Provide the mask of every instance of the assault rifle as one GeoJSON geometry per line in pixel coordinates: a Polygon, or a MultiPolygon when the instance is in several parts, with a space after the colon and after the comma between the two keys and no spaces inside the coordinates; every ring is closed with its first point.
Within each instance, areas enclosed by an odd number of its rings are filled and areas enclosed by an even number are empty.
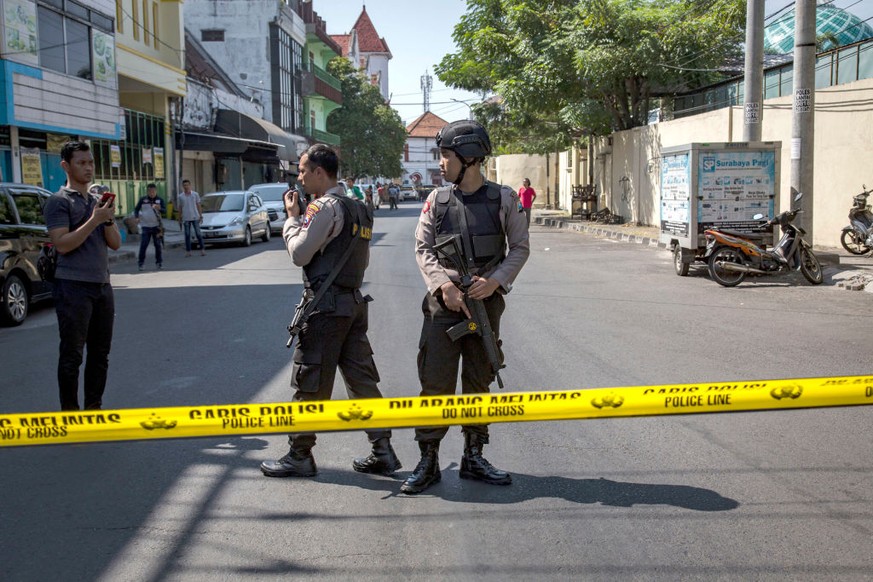
{"type": "Polygon", "coordinates": [[[456,235],[434,245],[434,250],[453,264],[461,277],[459,287],[464,293],[464,300],[472,317],[447,329],[447,334],[453,342],[471,333],[481,337],[491,369],[495,376],[500,389],[505,388],[498,371],[506,367],[501,359],[498,343],[490,324],[484,303],[480,300],[471,299],[466,294],[473,282],[473,278],[467,266],[467,261],[461,249],[460,236],[456,235]]]}
{"type": "Polygon", "coordinates": [[[290,336],[286,344],[286,348],[291,348],[295,339],[307,321],[315,305],[315,302],[311,293],[304,291],[298,304],[296,305],[294,315],[291,322],[287,327],[290,336]]]}

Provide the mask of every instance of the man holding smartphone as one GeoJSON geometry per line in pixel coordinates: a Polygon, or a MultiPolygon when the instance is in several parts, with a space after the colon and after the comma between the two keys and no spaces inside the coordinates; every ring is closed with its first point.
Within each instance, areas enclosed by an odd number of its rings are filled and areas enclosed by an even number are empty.
{"type": "Polygon", "coordinates": [[[94,160],[87,143],[76,141],[65,143],[61,151],[61,165],[67,176],[67,184],[47,201],[44,211],[48,232],[58,256],[53,292],[60,337],[60,351],[57,371],[61,410],[78,410],[79,369],[86,351],[87,355],[84,377],[84,409],[101,409],[106,382],[115,313],[113,291],[110,282],[107,247],[117,251],[121,244],[121,236],[115,221],[114,195],[106,192],[99,199],[88,191],[94,172],[94,160]]]}

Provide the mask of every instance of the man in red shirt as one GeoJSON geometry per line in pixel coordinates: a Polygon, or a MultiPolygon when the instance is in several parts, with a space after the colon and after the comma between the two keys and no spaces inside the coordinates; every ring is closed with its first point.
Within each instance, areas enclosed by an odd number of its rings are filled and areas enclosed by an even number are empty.
{"type": "Polygon", "coordinates": [[[523,185],[518,192],[519,197],[527,220],[528,226],[530,225],[531,211],[533,202],[537,196],[535,190],[531,187],[529,178],[525,178],[523,181],[523,185]]]}

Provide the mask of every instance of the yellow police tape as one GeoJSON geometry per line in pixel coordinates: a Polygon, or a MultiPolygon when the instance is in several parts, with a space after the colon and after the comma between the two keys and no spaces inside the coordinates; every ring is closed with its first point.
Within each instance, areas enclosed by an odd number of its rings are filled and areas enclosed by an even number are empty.
{"type": "Polygon", "coordinates": [[[873,404],[873,376],[855,376],[588,389],[569,391],[530,392],[448,396],[246,404],[0,415],[0,446],[14,446],[300,432],[317,432],[447,425],[602,418],[842,406],[873,404]]]}

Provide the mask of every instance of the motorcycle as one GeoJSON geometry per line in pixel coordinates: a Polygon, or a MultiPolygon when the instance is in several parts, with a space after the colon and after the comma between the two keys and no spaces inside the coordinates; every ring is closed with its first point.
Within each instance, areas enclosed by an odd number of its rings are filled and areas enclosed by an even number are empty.
{"type": "MultiPolygon", "coordinates": [[[[705,231],[707,242],[705,257],[708,262],[708,270],[713,280],[725,287],[732,287],[738,285],[749,275],[782,275],[799,270],[810,283],[819,284],[823,282],[823,272],[819,261],[811,249],[811,245],[802,238],[806,231],[791,223],[802,210],[798,208],[780,214],[760,226],[759,230],[769,230],[770,226],[779,225],[783,234],[777,245],[771,249],[767,249],[766,240],[772,236],[769,232],[743,233],[724,229],[714,228],[705,231]]],[[[759,214],[752,217],[759,221],[764,216],[759,214]]],[[[799,193],[794,202],[798,202],[801,196],[799,193]]]]}
{"type": "Polygon", "coordinates": [[[873,214],[866,200],[873,190],[867,191],[866,185],[862,185],[863,192],[853,197],[853,205],[849,213],[850,226],[843,228],[840,239],[842,246],[850,253],[856,255],[862,255],[873,250],[873,214]]]}

